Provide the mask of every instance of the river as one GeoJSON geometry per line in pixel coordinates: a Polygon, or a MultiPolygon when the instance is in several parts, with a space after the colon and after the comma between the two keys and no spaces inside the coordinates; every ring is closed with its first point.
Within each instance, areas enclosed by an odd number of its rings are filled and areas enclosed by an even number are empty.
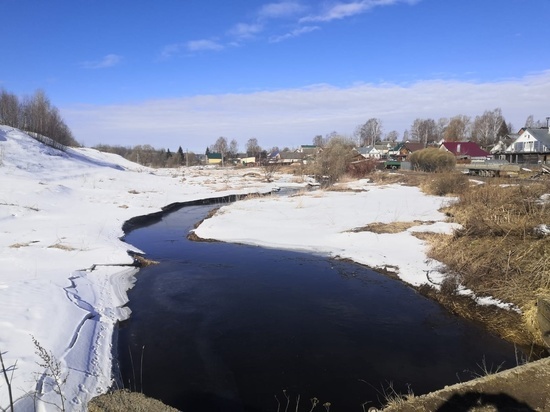
{"type": "Polygon", "coordinates": [[[248,411],[277,411],[279,401],[283,412],[290,396],[290,410],[294,411],[298,394],[300,398],[300,411],[309,411],[314,396],[321,402],[316,410],[326,410],[320,405],[330,401],[330,411],[358,411],[382,404],[393,392],[422,394],[484,373],[484,369],[510,368],[516,365],[514,346],[489,334],[479,326],[452,315],[408,286],[359,265],[307,254],[216,242],[192,242],[186,238],[188,231],[212,209],[212,205],[186,207],[165,216],[156,223],[131,231],[124,240],[145,251],[150,259],[159,260],[160,264],[140,269],[135,287],[129,293],[131,318],[120,325],[117,347],[121,379],[125,387],[143,392],[183,411],[248,411]]]}

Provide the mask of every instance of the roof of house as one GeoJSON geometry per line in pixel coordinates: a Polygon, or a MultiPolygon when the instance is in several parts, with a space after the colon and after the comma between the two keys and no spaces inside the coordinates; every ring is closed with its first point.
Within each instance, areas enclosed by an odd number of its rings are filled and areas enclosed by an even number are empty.
{"type": "Polygon", "coordinates": [[[209,152],[207,155],[208,159],[222,159],[222,155],[221,153],[213,152],[209,152]]]}
{"type": "Polygon", "coordinates": [[[441,146],[442,146],[450,152],[457,156],[482,157],[487,157],[491,154],[484,150],[476,143],[467,141],[468,142],[443,142],[441,146]]]}
{"type": "Polygon", "coordinates": [[[289,160],[296,159],[303,159],[303,153],[296,152],[292,152],[288,151],[289,152],[280,152],[280,155],[281,159],[289,160]]]}
{"type": "Polygon", "coordinates": [[[364,155],[366,155],[372,153],[379,153],[378,149],[375,148],[377,147],[371,146],[367,146],[365,147],[360,147],[356,148],[356,150],[359,154],[364,155]]]}
{"type": "Polygon", "coordinates": [[[405,148],[411,152],[412,152],[424,149],[425,147],[423,143],[411,142],[400,142],[400,143],[395,146],[395,147],[390,150],[393,151],[399,151],[403,148],[405,148]]]}

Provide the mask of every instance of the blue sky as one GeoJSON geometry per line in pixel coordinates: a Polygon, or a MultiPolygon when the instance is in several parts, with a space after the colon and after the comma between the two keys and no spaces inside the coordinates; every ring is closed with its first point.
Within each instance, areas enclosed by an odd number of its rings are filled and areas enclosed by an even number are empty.
{"type": "Polygon", "coordinates": [[[179,147],[200,152],[221,136],[239,141],[242,150],[249,138],[255,137],[263,148],[308,145],[315,135],[333,132],[351,136],[356,127],[373,117],[381,119],[384,133],[396,130],[401,136],[416,118],[450,117],[461,114],[474,117],[499,106],[506,120],[519,129],[529,114],[541,120],[550,115],[550,0],[360,0],[330,1],[294,0],[275,2],[252,0],[0,0],[0,57],[0,87],[23,97],[43,88],[81,143],[89,146],[99,143],[127,145],[145,144],[173,149],[179,147]]]}

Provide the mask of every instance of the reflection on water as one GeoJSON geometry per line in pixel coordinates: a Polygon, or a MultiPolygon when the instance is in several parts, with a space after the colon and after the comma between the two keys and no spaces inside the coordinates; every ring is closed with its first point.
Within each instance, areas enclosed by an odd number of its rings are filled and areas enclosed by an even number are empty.
{"type": "Polygon", "coordinates": [[[286,404],[284,389],[294,405],[297,394],[301,397],[301,410],[309,410],[310,398],[317,397],[323,403],[329,401],[333,411],[362,411],[361,404],[369,400],[368,406],[377,406],[384,401],[383,391],[391,384],[396,391],[406,393],[409,384],[414,394],[421,394],[472,377],[483,361],[488,365],[515,366],[514,350],[510,345],[488,334],[474,325],[451,315],[404,285],[360,266],[311,255],[230,244],[189,242],[185,236],[194,224],[202,219],[212,206],[196,206],[182,209],[151,226],[131,232],[125,240],[146,251],[149,257],[162,263],[140,270],[135,288],[130,293],[131,319],[121,325],[118,348],[122,374],[125,385],[144,392],[184,411],[277,411],[277,397],[283,411],[286,404]]]}

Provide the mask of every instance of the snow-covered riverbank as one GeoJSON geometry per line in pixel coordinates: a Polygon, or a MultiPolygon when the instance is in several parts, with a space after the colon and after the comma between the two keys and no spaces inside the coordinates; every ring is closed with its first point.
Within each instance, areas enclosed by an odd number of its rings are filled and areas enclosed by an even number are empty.
{"type": "MultiPolygon", "coordinates": [[[[282,176],[277,182],[269,184],[254,176],[243,176],[250,170],[222,170],[211,168],[152,170],[126,161],[118,156],[101,153],[91,149],[71,149],[63,153],[40,144],[23,133],[0,125],[0,298],[0,351],[13,379],[12,388],[18,411],[34,411],[35,393],[39,388],[44,401],[60,404],[60,399],[51,389],[51,380],[44,375],[44,368],[39,367],[32,336],[61,362],[63,376],[68,378],[63,390],[68,402],[67,410],[82,410],[90,398],[106,390],[111,385],[111,341],[114,324],[129,315],[124,307],[127,288],[131,286],[134,268],[119,265],[130,265],[133,261],[127,252],[135,249],[121,240],[123,223],[133,217],[157,212],[170,203],[254,192],[269,192],[276,186],[304,186],[291,176],[282,176]]],[[[0,380],[0,409],[9,407],[8,389],[2,376],[0,380]]],[[[54,407],[42,403],[45,411],[54,407]]]]}

